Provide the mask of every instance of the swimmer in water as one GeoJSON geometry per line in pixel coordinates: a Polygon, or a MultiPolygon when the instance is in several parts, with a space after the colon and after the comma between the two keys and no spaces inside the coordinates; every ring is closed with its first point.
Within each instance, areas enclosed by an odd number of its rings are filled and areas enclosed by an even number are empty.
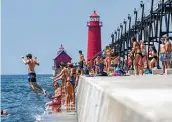
{"type": "Polygon", "coordinates": [[[1,115],[6,115],[4,116],[8,115],[8,112],[6,110],[1,110],[1,115]]]}
{"type": "Polygon", "coordinates": [[[28,65],[28,78],[29,84],[32,90],[39,96],[37,89],[38,89],[42,91],[45,96],[46,94],[46,90],[45,90],[39,86],[36,82],[37,81],[36,78],[35,65],[38,65],[39,67],[39,63],[36,56],[35,59],[32,59],[32,54],[27,54],[26,56],[27,60],[25,61],[23,56],[22,58],[22,62],[26,65],[28,65]]]}

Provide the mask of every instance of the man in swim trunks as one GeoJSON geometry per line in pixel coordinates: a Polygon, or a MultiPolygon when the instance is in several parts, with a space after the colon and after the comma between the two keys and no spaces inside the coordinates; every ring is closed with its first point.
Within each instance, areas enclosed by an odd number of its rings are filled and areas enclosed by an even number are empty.
{"type": "Polygon", "coordinates": [[[84,75],[84,69],[83,71],[84,66],[84,62],[85,58],[84,60],[84,54],[83,56],[81,49],[79,52],[80,55],[79,60],[79,68],[81,71],[81,75],[84,75]]]}
{"type": "Polygon", "coordinates": [[[166,64],[167,59],[166,56],[166,52],[167,54],[165,47],[165,39],[162,39],[160,43],[161,43],[160,46],[160,56],[159,54],[160,58],[160,61],[162,61],[162,72],[161,74],[162,76],[165,72],[166,64]]]}
{"type": "Polygon", "coordinates": [[[36,82],[37,81],[36,78],[35,65],[38,65],[39,67],[39,63],[36,57],[34,58],[36,59],[32,59],[32,54],[27,54],[26,56],[27,60],[25,61],[23,56],[22,58],[22,62],[26,65],[28,65],[28,79],[30,86],[35,93],[39,96],[37,89],[41,90],[42,91],[45,96],[46,94],[46,90],[45,90],[39,86],[36,82]]]}
{"type": "Polygon", "coordinates": [[[167,64],[167,68],[170,68],[170,62],[171,58],[172,46],[170,42],[169,43],[169,38],[166,38],[165,41],[165,46],[167,54],[166,52],[167,63],[166,66],[167,64]]]}

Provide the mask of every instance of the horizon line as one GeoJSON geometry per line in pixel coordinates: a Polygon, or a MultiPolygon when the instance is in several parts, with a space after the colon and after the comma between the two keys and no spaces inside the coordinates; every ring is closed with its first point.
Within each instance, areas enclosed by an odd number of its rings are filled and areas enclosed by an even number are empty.
{"type": "MultiPolygon", "coordinates": [[[[39,73],[36,75],[52,75],[54,74],[48,73],[39,73]]],[[[26,74],[1,74],[1,76],[4,75],[28,75],[26,74]]]]}

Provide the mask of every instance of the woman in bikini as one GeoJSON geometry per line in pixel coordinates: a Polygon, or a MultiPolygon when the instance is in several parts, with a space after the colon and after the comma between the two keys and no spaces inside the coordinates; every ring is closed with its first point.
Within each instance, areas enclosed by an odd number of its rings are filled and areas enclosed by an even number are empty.
{"type": "Polygon", "coordinates": [[[72,110],[74,110],[75,104],[75,94],[74,90],[76,79],[76,69],[72,66],[74,65],[70,63],[69,65],[68,63],[68,75],[66,85],[66,98],[67,112],[68,110],[69,112],[70,108],[70,103],[72,108],[71,109],[72,110]]]}
{"type": "Polygon", "coordinates": [[[97,56],[96,60],[95,58],[95,72],[97,75],[100,71],[100,67],[101,63],[100,56],[97,56]]]}
{"type": "Polygon", "coordinates": [[[135,65],[136,75],[140,75],[139,74],[140,69],[142,72],[141,74],[143,75],[143,71],[142,60],[142,55],[140,45],[136,40],[136,38],[134,38],[132,39],[133,47],[131,53],[131,55],[134,54],[135,65]]]}

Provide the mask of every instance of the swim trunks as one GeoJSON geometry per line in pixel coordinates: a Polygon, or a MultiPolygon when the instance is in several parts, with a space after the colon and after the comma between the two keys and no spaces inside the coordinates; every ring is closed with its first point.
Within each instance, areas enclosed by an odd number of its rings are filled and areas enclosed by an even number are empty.
{"type": "Polygon", "coordinates": [[[28,73],[28,81],[31,82],[36,82],[36,73],[32,72],[30,73],[28,73]]]}
{"type": "Polygon", "coordinates": [[[160,60],[163,62],[167,61],[166,60],[166,55],[163,53],[161,53],[160,56],[160,60]]]}
{"type": "Polygon", "coordinates": [[[79,61],[79,68],[81,68],[82,69],[84,64],[82,60],[80,63],[79,61]]]}

